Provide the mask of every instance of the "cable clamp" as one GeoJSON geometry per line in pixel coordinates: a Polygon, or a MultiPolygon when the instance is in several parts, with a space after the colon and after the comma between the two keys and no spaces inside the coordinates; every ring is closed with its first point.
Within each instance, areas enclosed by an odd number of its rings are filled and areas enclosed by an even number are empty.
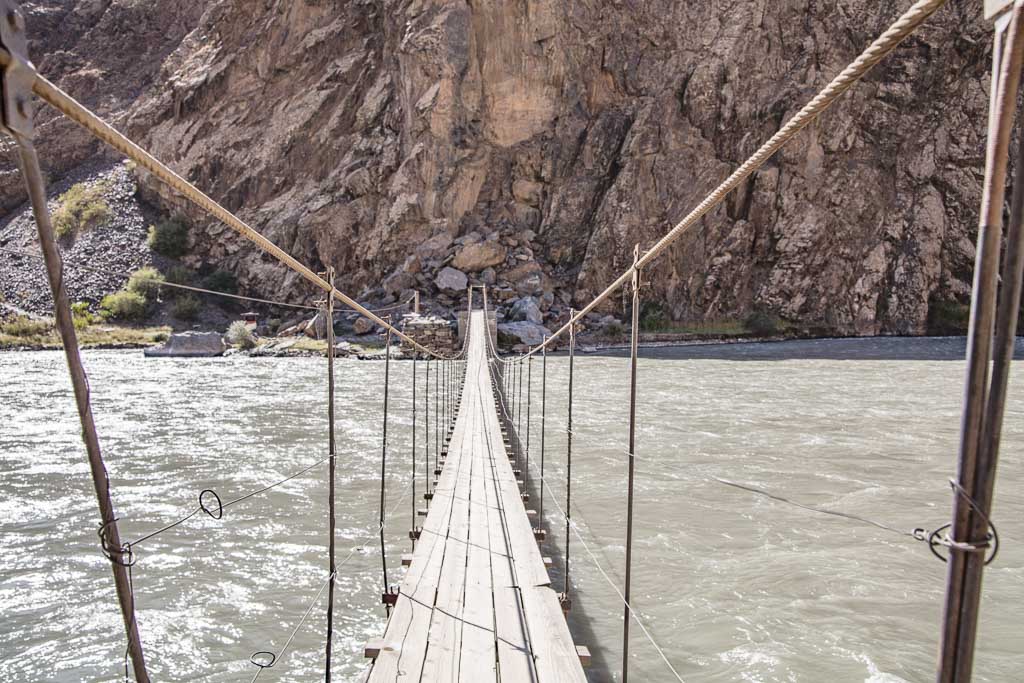
{"type": "Polygon", "coordinates": [[[948,532],[951,528],[951,524],[947,523],[930,532],[922,528],[915,528],[912,533],[914,538],[928,543],[930,552],[945,563],[949,559],[938,551],[939,546],[948,548],[950,552],[977,553],[989,553],[984,562],[986,566],[993,562],[998,553],[1000,544],[998,532],[992,521],[976,502],[959,483],[950,478],[949,483],[954,492],[965,500],[974,512],[978,514],[987,525],[988,531],[983,540],[974,542],[953,541],[948,532]]]}
{"type": "Polygon", "coordinates": [[[119,518],[114,518],[113,520],[100,524],[97,533],[100,539],[102,554],[110,561],[115,564],[125,567],[132,567],[136,563],[136,559],[130,543],[122,543],[119,547],[113,545],[109,537],[109,526],[117,522],[119,518]]]}
{"type": "Polygon", "coordinates": [[[28,53],[25,18],[14,0],[0,0],[0,46],[10,55],[9,63],[3,68],[0,90],[2,94],[2,128],[16,138],[31,140],[34,136],[31,98],[33,86],[37,77],[36,69],[28,58],[28,53]]]}

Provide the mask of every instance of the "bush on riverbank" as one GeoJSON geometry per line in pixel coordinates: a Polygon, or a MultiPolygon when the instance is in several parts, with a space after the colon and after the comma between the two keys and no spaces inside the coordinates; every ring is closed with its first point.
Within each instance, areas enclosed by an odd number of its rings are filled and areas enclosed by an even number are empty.
{"type": "Polygon", "coordinates": [[[927,319],[927,330],[928,334],[943,336],[960,335],[967,333],[969,325],[970,306],[954,301],[932,300],[929,304],[927,319]]]}
{"type": "Polygon", "coordinates": [[[74,235],[80,232],[106,223],[112,216],[111,209],[103,196],[108,184],[100,182],[91,184],[81,183],[75,184],[59,197],[59,205],[52,215],[52,221],[55,233],[58,238],[74,235]]]}
{"type": "Polygon", "coordinates": [[[79,301],[71,305],[72,314],[74,326],[79,332],[95,322],[95,316],[91,313],[89,301],[79,301]]]}
{"type": "Polygon", "coordinates": [[[150,248],[155,252],[169,258],[178,259],[187,252],[188,240],[188,227],[181,219],[170,219],[150,226],[147,241],[150,248]]]}
{"type": "Polygon", "coordinates": [[[255,347],[256,343],[254,335],[245,322],[240,319],[231,323],[225,336],[229,344],[240,347],[244,349],[250,349],[255,347]]]}
{"type": "Polygon", "coordinates": [[[137,270],[130,275],[126,287],[129,292],[133,292],[140,295],[149,301],[155,300],[160,288],[160,284],[164,281],[165,277],[152,267],[144,267],[137,270]]]}
{"type": "Polygon", "coordinates": [[[783,328],[782,322],[777,316],[765,311],[755,311],[748,316],[744,321],[744,326],[752,333],[759,336],[772,336],[780,333],[783,328]]]}
{"type": "Polygon", "coordinates": [[[188,293],[178,295],[172,306],[172,314],[177,318],[184,321],[192,321],[198,318],[199,313],[201,309],[201,301],[195,296],[188,293]]]}
{"type": "Polygon", "coordinates": [[[147,311],[147,302],[145,297],[133,291],[123,290],[104,297],[101,302],[101,311],[105,318],[116,320],[131,321],[139,321],[145,318],[147,311]]]}
{"type": "Polygon", "coordinates": [[[0,324],[0,334],[8,335],[14,337],[30,337],[48,334],[53,331],[53,324],[48,321],[32,319],[26,316],[19,316],[7,322],[0,324]]]}
{"type": "Polygon", "coordinates": [[[223,293],[236,294],[238,290],[238,284],[237,277],[231,272],[224,270],[216,270],[204,278],[203,283],[203,287],[210,290],[223,293]]]}

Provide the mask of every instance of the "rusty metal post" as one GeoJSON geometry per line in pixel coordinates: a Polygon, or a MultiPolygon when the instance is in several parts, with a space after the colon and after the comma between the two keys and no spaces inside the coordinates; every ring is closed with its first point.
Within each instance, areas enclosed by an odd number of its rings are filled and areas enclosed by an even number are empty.
{"type": "MultiPolygon", "coordinates": [[[[416,495],[416,444],[417,422],[417,366],[418,358],[414,349],[413,351],[412,384],[412,418],[411,441],[411,470],[412,490],[411,513],[411,529],[415,530],[417,523],[417,517],[418,503],[416,495]]],[[[412,533],[410,535],[412,550],[415,551],[416,543],[416,539],[412,533]]]]}
{"type": "MultiPolygon", "coordinates": [[[[326,618],[327,622],[325,681],[331,682],[331,661],[334,597],[336,573],[336,511],[335,506],[336,464],[335,409],[335,385],[334,364],[335,358],[334,313],[334,297],[329,295],[326,299],[327,326],[328,392],[329,479],[328,494],[329,524],[329,577],[327,612],[326,618]]],[[[328,266],[326,276],[331,288],[334,288],[335,269],[328,266]]]]}
{"type": "Polygon", "coordinates": [[[3,102],[3,129],[14,138],[18,148],[18,162],[33,209],[40,246],[53,299],[56,327],[61,339],[70,376],[101,519],[99,530],[103,552],[110,559],[117,596],[128,642],[128,652],[136,682],[147,683],[149,679],[136,618],[129,568],[133,560],[130,548],[122,544],[110,491],[110,485],[91,408],[88,378],[81,359],[69,301],[64,284],[63,262],[55,237],[47,205],[45,181],[34,145],[31,99],[35,70],[28,58],[24,19],[14,0],[0,0],[0,42],[11,58],[3,70],[2,86],[3,102]]]}
{"type": "Polygon", "coordinates": [[[379,524],[379,534],[382,558],[383,590],[383,598],[387,615],[390,616],[390,604],[386,599],[390,592],[390,587],[388,577],[385,540],[386,490],[386,461],[388,437],[389,388],[391,345],[391,331],[389,327],[386,339],[383,418],[381,471],[380,486],[379,524]]]}
{"type": "MultiPolygon", "coordinates": [[[[1020,276],[1014,271],[1019,270],[1020,228],[1010,227],[1017,244],[1009,244],[1005,274],[1016,282],[1003,281],[1004,291],[1001,297],[996,362],[990,381],[990,364],[993,358],[993,334],[996,324],[999,258],[1002,232],[1002,218],[1012,124],[1017,102],[1024,46],[1024,22],[1020,3],[1015,3],[1012,14],[997,20],[988,144],[968,337],[967,366],[956,484],[954,494],[947,576],[947,587],[937,680],[943,683],[966,683],[971,680],[985,554],[989,543],[989,516],[1003,410],[1006,378],[1012,352],[1017,310],[1006,310],[1015,297],[1019,299],[1020,276]]],[[[1019,222],[1021,215],[1019,190],[1015,190],[1014,220],[1019,222]]]]}
{"type": "Polygon", "coordinates": [[[425,407],[424,432],[425,454],[425,465],[424,469],[426,498],[429,503],[431,494],[430,473],[430,386],[430,372],[432,359],[428,355],[426,367],[424,397],[425,407]]]}
{"type": "Polygon", "coordinates": [[[523,471],[524,475],[529,475],[531,419],[532,380],[532,361],[533,357],[531,354],[527,361],[527,389],[526,412],[526,459],[523,471]]]}
{"type": "MultiPolygon", "coordinates": [[[[545,343],[542,348],[541,416],[540,449],[540,483],[538,517],[538,522],[543,524],[544,518],[544,513],[543,509],[544,501],[544,491],[545,481],[544,477],[545,459],[546,419],[546,354],[547,348],[545,343]]],[[[545,334],[545,342],[547,339],[545,334]]]]}
{"type": "Polygon", "coordinates": [[[622,683],[627,683],[629,663],[629,637],[631,614],[631,606],[630,602],[634,504],[634,479],[637,387],[637,374],[639,327],[639,295],[641,272],[639,265],[640,247],[636,244],[634,250],[634,259],[632,279],[632,317],[630,371],[630,406],[628,448],[629,452],[628,469],[626,541],[625,555],[624,602],[622,683]]]}
{"type": "Polygon", "coordinates": [[[515,407],[516,427],[516,438],[517,462],[522,469],[522,443],[521,439],[522,425],[521,419],[522,417],[522,385],[523,361],[519,360],[517,364],[518,370],[517,374],[516,395],[515,407]]]}
{"type": "MultiPolygon", "coordinates": [[[[568,388],[567,439],[566,504],[565,514],[566,518],[565,529],[565,569],[563,593],[561,599],[563,610],[567,611],[571,603],[569,598],[570,578],[570,546],[571,524],[571,491],[573,424],[574,355],[575,341],[575,325],[569,328],[569,365],[568,388]]],[[[576,312],[570,308],[570,321],[576,312]]]]}

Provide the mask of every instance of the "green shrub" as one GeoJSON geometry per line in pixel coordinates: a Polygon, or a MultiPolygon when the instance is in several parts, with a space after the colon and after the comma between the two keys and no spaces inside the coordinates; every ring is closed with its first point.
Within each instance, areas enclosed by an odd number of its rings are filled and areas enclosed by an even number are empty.
{"type": "Polygon", "coordinates": [[[148,234],[148,245],[155,252],[170,258],[179,258],[187,252],[188,242],[188,227],[181,219],[170,219],[150,226],[148,234]]]}
{"type": "Polygon", "coordinates": [[[164,275],[166,282],[176,284],[191,285],[195,279],[195,273],[190,269],[184,266],[176,265],[169,268],[164,275]]]}
{"type": "Polygon", "coordinates": [[[152,341],[159,343],[165,342],[169,339],[169,335],[164,332],[158,332],[152,336],[152,341]]]}
{"type": "Polygon", "coordinates": [[[72,304],[71,307],[74,327],[79,331],[84,329],[95,322],[95,318],[90,311],[90,304],[86,301],[80,301],[72,304]]]}
{"type": "Polygon", "coordinates": [[[282,320],[278,318],[273,318],[268,321],[267,326],[269,330],[272,334],[276,334],[281,328],[282,320]]]}
{"type": "Polygon", "coordinates": [[[255,345],[255,337],[245,322],[246,321],[238,320],[231,323],[225,336],[228,342],[234,346],[239,346],[244,349],[252,349],[255,345]]]}
{"type": "Polygon", "coordinates": [[[969,305],[962,304],[956,301],[950,301],[933,299],[929,303],[927,322],[927,326],[929,334],[945,336],[966,334],[969,327],[970,309],[969,305]]]}
{"type": "Polygon", "coordinates": [[[98,182],[90,185],[83,183],[75,184],[59,197],[59,207],[52,213],[52,221],[57,238],[69,236],[105,223],[111,218],[112,212],[103,195],[107,187],[106,183],[98,182]]]}
{"type": "Polygon", "coordinates": [[[761,336],[766,336],[778,334],[782,328],[781,320],[777,317],[765,311],[755,311],[748,316],[744,322],[745,327],[752,333],[761,336]]]}
{"type": "Polygon", "coordinates": [[[27,337],[38,336],[47,334],[53,330],[53,324],[47,321],[34,320],[26,316],[19,316],[9,321],[0,325],[0,333],[18,337],[27,337]]]}
{"type": "Polygon", "coordinates": [[[122,290],[104,297],[101,302],[101,310],[105,318],[129,321],[137,321],[142,319],[146,316],[147,308],[147,302],[145,297],[133,291],[122,290]]]}
{"type": "Polygon", "coordinates": [[[172,307],[172,313],[176,318],[186,321],[192,321],[197,318],[201,309],[201,302],[197,297],[191,294],[182,294],[177,296],[172,307]]]}
{"type": "MultiPolygon", "coordinates": [[[[165,282],[169,284],[191,286],[195,281],[195,273],[190,269],[183,266],[177,265],[169,268],[164,275],[165,282]]],[[[187,291],[176,287],[167,287],[164,293],[165,297],[175,298],[185,296],[187,291]]]]}
{"type": "Polygon", "coordinates": [[[641,330],[650,332],[662,330],[669,326],[669,320],[663,306],[658,303],[647,303],[642,306],[639,318],[641,330]]]}
{"type": "Polygon", "coordinates": [[[231,272],[224,270],[217,270],[204,278],[203,283],[203,287],[214,291],[233,294],[237,293],[238,287],[237,277],[231,272]]]}
{"type": "Polygon", "coordinates": [[[164,280],[164,276],[152,267],[144,267],[137,270],[130,275],[126,287],[128,291],[138,294],[150,301],[155,299],[160,289],[160,285],[164,280]]]}

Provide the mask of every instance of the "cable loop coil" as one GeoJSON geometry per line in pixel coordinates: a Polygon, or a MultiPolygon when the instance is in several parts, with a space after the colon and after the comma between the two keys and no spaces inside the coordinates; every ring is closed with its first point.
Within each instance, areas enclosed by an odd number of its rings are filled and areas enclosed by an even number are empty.
{"type": "Polygon", "coordinates": [[[137,560],[135,556],[130,543],[121,543],[120,546],[114,546],[109,537],[109,527],[113,524],[117,522],[119,518],[115,518],[107,522],[100,524],[97,533],[99,537],[103,555],[112,563],[125,567],[130,567],[134,566],[137,560]]]}

